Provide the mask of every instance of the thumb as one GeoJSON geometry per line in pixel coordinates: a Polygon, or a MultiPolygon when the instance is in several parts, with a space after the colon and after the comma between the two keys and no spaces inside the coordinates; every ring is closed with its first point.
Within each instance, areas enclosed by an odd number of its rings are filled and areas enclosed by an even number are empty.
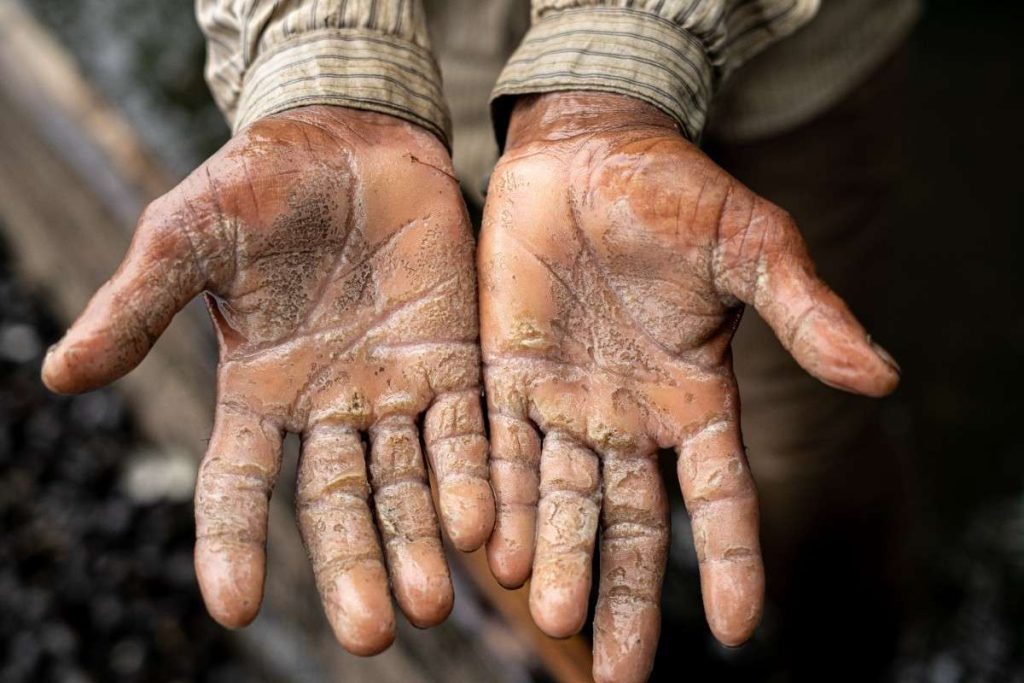
{"type": "Polygon", "coordinates": [[[111,279],[100,288],[63,338],[48,353],[42,366],[42,380],[49,389],[58,393],[77,393],[97,388],[120,378],[139,364],[179,310],[205,288],[207,279],[192,244],[185,218],[190,213],[174,209],[173,197],[177,191],[156,201],[144,212],[126,256],[111,279]]]}
{"type": "Polygon", "coordinates": [[[720,253],[719,287],[746,303],[752,305],[770,326],[785,348],[806,371],[828,385],[855,393],[877,397],[892,393],[899,381],[899,367],[891,356],[871,339],[840,297],[818,278],[804,242],[794,222],[784,211],[755,197],[753,211],[746,211],[747,220],[730,231],[728,214],[723,217],[723,242],[719,245],[720,253]]]}

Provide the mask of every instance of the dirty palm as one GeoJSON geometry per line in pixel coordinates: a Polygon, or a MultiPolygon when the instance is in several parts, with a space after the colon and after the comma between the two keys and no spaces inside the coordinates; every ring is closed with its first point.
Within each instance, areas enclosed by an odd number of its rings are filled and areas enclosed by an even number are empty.
{"type": "Polygon", "coordinates": [[[666,493],[655,458],[659,448],[678,452],[678,480],[691,517],[706,615],[714,635],[727,646],[745,642],[761,617],[764,579],[759,545],[757,500],[740,435],[738,398],[729,345],[744,303],[753,305],[805,369],[823,381],[849,391],[878,396],[892,391],[899,378],[894,362],[866,334],[841,301],[818,277],[789,215],[742,187],[683,137],[672,119],[656,108],[629,97],[589,92],[519,97],[512,114],[505,154],[492,175],[479,251],[482,344],[491,442],[491,479],[498,513],[488,552],[493,572],[505,586],[521,585],[531,573],[530,608],[539,628],[556,638],[577,632],[586,620],[593,553],[600,526],[600,578],[594,625],[594,674],[601,681],[643,681],[650,672],[660,627],[659,601],[669,538],[666,493]]]}
{"type": "Polygon", "coordinates": [[[403,612],[418,627],[442,622],[452,608],[453,592],[430,493],[417,425],[423,415],[425,444],[440,488],[440,517],[455,545],[468,551],[484,543],[494,522],[481,406],[474,245],[465,208],[444,146],[427,131],[389,116],[332,107],[309,107],[266,118],[245,129],[181,184],[146,210],[124,262],[45,361],[43,379],[55,391],[78,392],[106,384],[136,366],[182,305],[205,290],[220,345],[215,428],[196,485],[196,572],[209,611],[220,623],[236,628],[255,618],[263,592],[268,501],[280,464],[283,433],[294,432],[303,437],[297,484],[297,517],[329,619],[341,643],[353,653],[372,654],[390,645],[396,629],[387,579],[403,612]]]}
{"type": "Polygon", "coordinates": [[[84,391],[109,383],[138,364],[177,311],[205,290],[220,343],[217,419],[196,487],[196,570],[210,613],[225,626],[242,626],[255,617],[262,595],[268,499],[278,470],[284,432],[302,435],[296,512],[328,617],[342,645],[359,655],[376,653],[392,642],[395,627],[389,585],[409,621],[425,627],[445,619],[454,599],[437,522],[462,551],[487,544],[492,569],[503,585],[519,585],[532,571],[531,608],[540,627],[556,636],[574,633],[585,621],[591,556],[601,526],[600,597],[594,623],[597,677],[623,681],[647,675],[658,629],[658,600],[668,535],[664,488],[653,459],[657,447],[678,449],[680,481],[694,520],[709,623],[727,644],[745,640],[759,618],[763,580],[757,541],[757,509],[738,430],[738,409],[728,350],[742,300],[755,306],[808,371],[837,386],[874,395],[892,389],[896,377],[839,300],[816,279],[795,229],[783,214],[736,184],[648,109],[630,110],[630,126],[567,137],[552,129],[565,102],[543,98],[518,112],[519,129],[493,179],[479,255],[482,334],[492,449],[489,473],[479,394],[480,363],[473,239],[448,154],[432,134],[391,117],[335,107],[305,107],[265,118],[246,128],[178,187],[146,210],[122,266],[45,360],[43,380],[58,392],[84,391]],[[439,515],[432,502],[424,460],[429,461],[438,481],[439,515]]]}

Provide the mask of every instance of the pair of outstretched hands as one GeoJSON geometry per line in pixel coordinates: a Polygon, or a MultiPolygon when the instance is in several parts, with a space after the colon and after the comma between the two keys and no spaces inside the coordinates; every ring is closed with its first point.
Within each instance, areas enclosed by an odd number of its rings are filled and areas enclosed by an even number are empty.
{"type": "Polygon", "coordinates": [[[801,238],[788,214],[747,190],[682,137],[671,119],[649,105],[617,94],[565,93],[520,98],[514,107],[504,154],[492,175],[479,246],[475,241],[447,150],[424,129],[387,115],[330,106],[303,107],[257,120],[145,212],[123,263],[44,361],[43,380],[56,392],[81,392],[105,385],[136,367],[179,309],[204,291],[220,343],[215,427],[196,485],[196,572],[213,618],[230,628],[246,625],[258,612],[263,590],[268,500],[280,467],[283,433],[301,434],[296,513],[328,618],[345,649],[368,656],[389,646],[396,626],[388,585],[411,623],[425,628],[447,618],[454,595],[421,446],[435,475],[440,521],[454,547],[467,552],[485,544],[492,572],[505,587],[520,586],[532,575],[529,607],[538,626],[553,637],[571,636],[586,622],[594,545],[600,537],[599,595],[594,618],[595,678],[612,682],[646,679],[659,633],[659,597],[669,541],[668,505],[657,461],[658,449],[676,449],[679,483],[691,518],[705,609],[713,634],[728,646],[747,640],[761,616],[764,580],[758,537],[758,506],[742,443],[730,345],[744,303],[754,306],[805,370],[832,386],[878,397],[898,384],[896,364],[867,335],[840,299],[817,278],[801,238]],[[489,432],[481,407],[481,359],[489,432]]]}

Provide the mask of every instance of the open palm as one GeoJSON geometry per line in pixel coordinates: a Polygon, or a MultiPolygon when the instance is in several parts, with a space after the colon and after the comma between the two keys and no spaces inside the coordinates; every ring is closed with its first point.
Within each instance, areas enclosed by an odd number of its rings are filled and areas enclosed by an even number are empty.
{"type": "Polygon", "coordinates": [[[741,186],[677,133],[669,118],[640,103],[622,105],[620,96],[558,93],[519,103],[508,149],[491,179],[478,261],[481,280],[481,327],[492,446],[491,473],[498,513],[488,552],[493,572],[505,586],[519,585],[532,573],[530,607],[538,626],[554,637],[578,632],[586,619],[592,555],[598,534],[601,546],[599,595],[594,622],[596,678],[609,681],[644,680],[650,671],[660,623],[659,599],[669,537],[666,496],[655,455],[660,448],[677,450],[678,477],[691,518],[707,617],[717,639],[732,646],[748,638],[760,618],[764,580],[758,538],[758,506],[740,434],[738,397],[729,347],[744,302],[754,305],[805,369],[830,384],[869,395],[884,395],[896,385],[896,370],[875,349],[840,299],[818,280],[797,230],[786,214],[741,186]]]}
{"type": "Polygon", "coordinates": [[[280,465],[283,433],[302,434],[296,511],[329,618],[342,644],[354,653],[373,654],[392,642],[395,627],[388,585],[389,572],[399,605],[414,624],[427,626],[445,619],[454,599],[420,446],[417,419],[425,413],[425,443],[438,480],[442,521],[457,547],[473,550],[486,540],[494,520],[480,405],[474,243],[447,152],[434,136],[392,117],[334,107],[307,107],[257,121],[145,213],[125,261],[45,362],[44,380],[58,391],[82,391],[110,382],[137,365],[180,307],[205,290],[220,343],[216,423],[196,488],[196,570],[211,615],[228,626],[245,625],[257,614],[263,588],[268,500],[280,465]],[[365,453],[363,434],[369,434],[369,458],[365,453]]]}

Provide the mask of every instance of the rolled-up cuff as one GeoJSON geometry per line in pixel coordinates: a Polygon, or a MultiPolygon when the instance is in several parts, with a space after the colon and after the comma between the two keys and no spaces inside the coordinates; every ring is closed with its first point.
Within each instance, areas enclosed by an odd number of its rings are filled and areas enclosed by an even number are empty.
{"type": "Polygon", "coordinates": [[[422,126],[436,135],[450,148],[451,132],[450,116],[442,96],[440,72],[432,56],[426,49],[411,42],[379,32],[351,29],[325,29],[300,34],[261,54],[246,73],[233,127],[235,131],[262,117],[301,106],[319,104],[343,106],[389,114],[422,126]]]}
{"type": "Polygon", "coordinates": [[[631,96],[652,104],[674,118],[689,139],[697,140],[703,127],[712,92],[714,73],[704,47],[696,37],[669,21],[651,13],[629,8],[586,7],[555,11],[542,15],[533,25],[499,77],[491,99],[494,122],[499,144],[503,145],[513,96],[564,91],[601,91],[631,96]]]}

